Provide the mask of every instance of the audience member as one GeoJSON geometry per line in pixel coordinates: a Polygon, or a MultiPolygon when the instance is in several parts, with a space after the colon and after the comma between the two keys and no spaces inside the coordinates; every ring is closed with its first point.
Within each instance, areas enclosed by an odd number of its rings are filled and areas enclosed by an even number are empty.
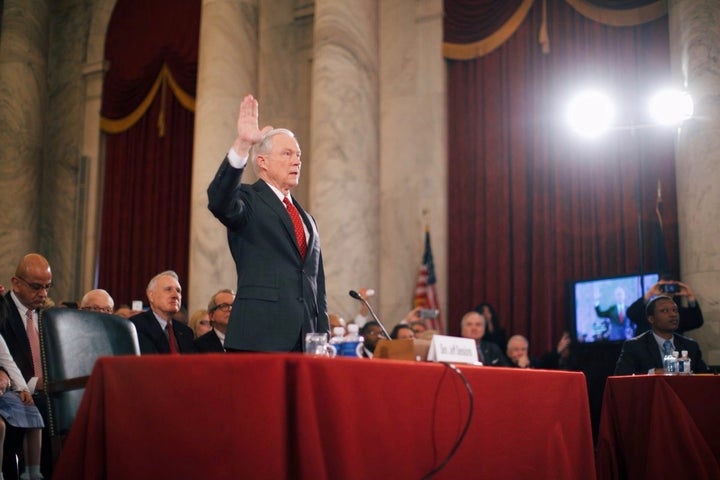
{"type": "Polygon", "coordinates": [[[395,325],[390,334],[390,339],[415,339],[415,333],[411,326],[407,324],[399,324],[395,325]]]}
{"type": "Polygon", "coordinates": [[[172,318],[180,310],[182,291],[177,274],[173,271],[165,271],[157,275],[150,280],[146,289],[146,293],[150,307],[148,311],[135,315],[130,318],[137,330],[141,354],[170,353],[192,353],[196,351],[193,342],[193,331],[186,325],[172,318]]]}
{"type": "Polygon", "coordinates": [[[213,295],[208,304],[208,310],[210,317],[211,330],[195,340],[195,345],[197,350],[202,353],[221,352],[225,351],[224,345],[231,312],[235,299],[235,294],[233,290],[229,289],[222,289],[213,295]]]}
{"type": "Polygon", "coordinates": [[[614,291],[614,303],[605,309],[600,307],[600,290],[596,289],[594,293],[595,299],[595,307],[596,315],[601,318],[607,318],[609,321],[609,332],[600,333],[602,338],[606,338],[612,341],[617,340],[623,340],[634,337],[636,326],[628,317],[626,310],[626,294],[623,287],[619,286],[614,291]]]}
{"type": "Polygon", "coordinates": [[[522,368],[557,369],[568,367],[569,349],[571,340],[568,333],[564,332],[555,350],[546,353],[538,359],[534,358],[529,355],[529,342],[523,335],[515,335],[511,336],[507,343],[506,354],[513,367],[522,368]]]}
{"type": "Polygon", "coordinates": [[[652,298],[662,295],[668,296],[672,298],[678,306],[679,316],[679,322],[676,333],[683,334],[687,331],[701,327],[705,323],[701,310],[694,293],[688,285],[679,281],[673,280],[671,276],[666,275],[649,289],[646,294],[635,301],[627,310],[628,317],[637,325],[636,334],[642,333],[651,329],[646,313],[646,306],[652,298]]]}
{"type": "Polygon", "coordinates": [[[698,344],[694,340],[676,333],[680,320],[678,307],[672,297],[661,295],[651,300],[646,307],[646,314],[651,330],[624,342],[622,349],[616,364],[615,375],[623,375],[653,373],[663,373],[663,356],[669,352],[687,350],[691,361],[691,369],[696,373],[705,373],[708,369],[702,359],[702,355],[698,344]]]}
{"type": "Polygon", "coordinates": [[[108,291],[101,289],[95,289],[87,292],[83,297],[79,305],[79,309],[112,314],[114,310],[114,302],[108,291]]]}
{"type": "Polygon", "coordinates": [[[416,337],[416,338],[420,338],[427,330],[427,326],[424,321],[420,320],[416,320],[409,323],[409,325],[413,331],[416,337]]]}
{"type": "Polygon", "coordinates": [[[486,302],[482,302],[476,306],[474,310],[484,316],[487,325],[485,333],[482,339],[483,340],[492,342],[500,347],[501,352],[505,350],[507,342],[505,329],[500,326],[498,316],[493,306],[486,302]]]}
{"type": "Polygon", "coordinates": [[[345,333],[347,332],[346,325],[346,321],[339,315],[332,312],[329,316],[329,324],[331,332],[335,332],[335,328],[338,327],[342,328],[345,333]]]}
{"type": "MultiPolygon", "coordinates": [[[[11,288],[5,297],[6,311],[0,325],[0,331],[14,360],[30,390],[35,404],[43,417],[44,423],[48,426],[48,415],[43,378],[40,351],[39,333],[37,328],[40,310],[46,305],[49,291],[52,287],[52,273],[48,260],[39,254],[30,252],[21,259],[11,280],[11,288]]],[[[18,466],[23,467],[23,431],[8,425],[5,434],[5,441],[3,447],[3,471],[7,479],[17,479],[19,475],[18,466]]],[[[48,448],[42,450],[41,466],[46,475],[50,475],[52,470],[52,457],[48,448]]],[[[42,443],[49,445],[49,428],[44,428],[42,443]]],[[[5,371],[0,370],[0,385],[7,381],[7,375],[5,371]]]]}
{"type": "Polygon", "coordinates": [[[364,348],[363,356],[367,358],[372,358],[374,353],[375,348],[379,339],[386,338],[382,328],[378,322],[374,321],[371,321],[364,324],[359,333],[363,336],[364,348]]]}
{"type": "Polygon", "coordinates": [[[189,323],[189,318],[187,308],[183,305],[181,304],[179,311],[175,314],[173,315],[173,319],[178,321],[186,325],[190,324],[189,323]]]}
{"type": "MultiPolygon", "coordinates": [[[[3,443],[6,424],[22,430],[24,434],[22,442],[23,456],[27,463],[20,479],[44,479],[40,468],[42,437],[42,430],[44,426],[44,421],[38,409],[34,404],[33,398],[22,374],[15,363],[3,338],[0,335],[0,366],[9,374],[11,381],[0,383],[0,444],[3,443]]],[[[0,464],[2,464],[2,450],[0,450],[0,464]]],[[[4,477],[0,471],[0,480],[4,477]]]]}
{"type": "Polygon", "coordinates": [[[493,342],[482,339],[485,333],[486,323],[483,315],[474,310],[466,313],[462,318],[461,323],[461,337],[470,338],[476,341],[478,352],[478,358],[483,365],[490,366],[509,366],[510,362],[506,358],[498,346],[493,342]]]}
{"type": "Polygon", "coordinates": [[[133,316],[143,312],[143,310],[134,310],[126,304],[122,304],[115,310],[114,314],[121,317],[130,319],[129,318],[133,316]]]}
{"type": "Polygon", "coordinates": [[[209,311],[206,309],[202,309],[194,312],[191,316],[188,325],[193,331],[195,340],[196,339],[205,334],[213,330],[211,325],[209,311]]]}

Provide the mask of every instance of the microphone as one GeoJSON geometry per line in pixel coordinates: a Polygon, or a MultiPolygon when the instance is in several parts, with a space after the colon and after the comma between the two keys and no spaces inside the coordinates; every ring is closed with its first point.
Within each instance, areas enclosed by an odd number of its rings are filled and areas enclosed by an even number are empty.
{"type": "Polygon", "coordinates": [[[366,307],[367,307],[373,318],[378,324],[382,330],[386,338],[389,339],[391,338],[386,329],[376,314],[373,309],[364,297],[356,291],[350,289],[349,294],[352,298],[362,301],[366,307]]]}

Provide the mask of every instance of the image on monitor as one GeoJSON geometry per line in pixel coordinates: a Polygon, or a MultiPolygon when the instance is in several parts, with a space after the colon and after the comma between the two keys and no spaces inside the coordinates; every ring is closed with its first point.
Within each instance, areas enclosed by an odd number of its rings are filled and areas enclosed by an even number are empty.
{"type": "Polygon", "coordinates": [[[636,324],[626,317],[625,310],[652,287],[658,280],[658,273],[642,275],[629,275],[606,278],[600,278],[576,281],[573,285],[574,315],[574,331],[577,341],[582,343],[624,341],[635,336],[636,324]]]}

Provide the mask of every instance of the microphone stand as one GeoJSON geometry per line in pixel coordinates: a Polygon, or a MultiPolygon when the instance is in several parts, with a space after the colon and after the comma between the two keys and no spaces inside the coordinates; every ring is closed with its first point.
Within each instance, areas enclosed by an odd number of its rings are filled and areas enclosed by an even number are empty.
{"type": "Polygon", "coordinates": [[[364,297],[360,294],[354,290],[350,290],[349,295],[353,298],[359,300],[364,303],[364,304],[368,309],[370,313],[373,318],[378,324],[382,330],[385,336],[389,341],[390,337],[386,329],[376,314],[373,309],[364,297]]]}

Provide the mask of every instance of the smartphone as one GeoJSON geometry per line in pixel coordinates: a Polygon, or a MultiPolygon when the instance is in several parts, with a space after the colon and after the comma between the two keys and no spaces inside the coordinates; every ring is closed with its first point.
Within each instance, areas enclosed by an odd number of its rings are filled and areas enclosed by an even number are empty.
{"type": "Polygon", "coordinates": [[[674,294],[679,293],[680,289],[679,285],[674,283],[667,283],[669,284],[664,284],[660,285],[660,289],[663,293],[674,294]]]}
{"type": "Polygon", "coordinates": [[[438,317],[439,311],[436,309],[421,309],[418,314],[420,318],[427,319],[434,319],[438,317]]]}

